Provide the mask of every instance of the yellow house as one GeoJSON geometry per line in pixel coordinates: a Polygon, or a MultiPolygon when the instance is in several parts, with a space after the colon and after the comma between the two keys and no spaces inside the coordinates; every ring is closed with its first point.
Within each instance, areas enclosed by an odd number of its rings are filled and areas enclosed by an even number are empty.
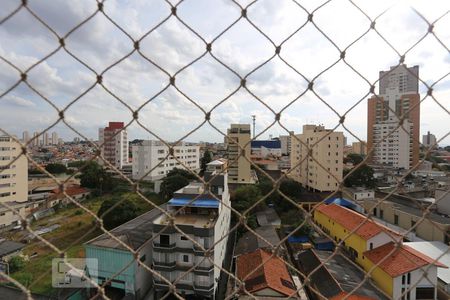
{"type": "Polygon", "coordinates": [[[314,220],[322,229],[326,233],[338,242],[344,240],[343,245],[349,253],[351,258],[363,266],[365,263],[363,256],[364,252],[375,248],[392,241],[397,241],[401,240],[401,236],[387,228],[375,222],[356,212],[341,206],[334,204],[327,205],[322,203],[314,210],[314,220]],[[355,228],[359,228],[355,232],[350,234],[355,228]]]}
{"type": "Polygon", "coordinates": [[[440,267],[446,268],[446,266],[421,253],[406,245],[391,242],[372,250],[366,251],[364,254],[366,262],[365,269],[367,271],[373,268],[371,276],[375,283],[389,295],[393,299],[436,299],[437,295],[437,268],[440,267]]]}
{"type": "Polygon", "coordinates": [[[380,288],[393,299],[406,299],[410,300],[421,299],[436,299],[437,273],[437,267],[447,267],[435,262],[427,256],[401,243],[402,239],[400,235],[354,211],[335,204],[320,204],[314,212],[314,220],[322,230],[338,242],[342,241],[351,258],[355,261],[367,272],[371,271],[371,277],[380,288]]]}

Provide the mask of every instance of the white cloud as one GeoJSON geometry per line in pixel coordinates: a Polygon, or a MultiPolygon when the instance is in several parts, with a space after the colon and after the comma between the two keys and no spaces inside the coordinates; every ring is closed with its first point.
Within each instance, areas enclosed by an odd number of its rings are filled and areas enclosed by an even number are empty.
{"type": "MultiPolygon", "coordinates": [[[[28,73],[28,82],[62,109],[96,82],[96,75],[61,49],[28,73]]],[[[97,72],[102,72],[133,49],[133,42],[99,12],[95,17],[70,35],[66,40],[67,48],[97,72]]],[[[134,110],[161,91],[170,81],[167,75],[136,52],[103,74],[103,84],[134,110]]],[[[0,27],[0,55],[24,70],[59,46],[56,37],[23,10],[0,27]]],[[[148,35],[140,44],[141,52],[172,75],[205,52],[205,45],[198,37],[172,16],[168,21],[148,35]]],[[[213,43],[212,54],[241,76],[245,76],[275,53],[275,47],[243,18],[213,43]]],[[[204,109],[208,111],[238,87],[240,83],[239,78],[207,54],[201,59],[176,75],[176,83],[180,90],[204,109]]],[[[140,111],[139,120],[152,131],[170,140],[178,139],[204,121],[204,114],[172,87],[153,100],[140,111]]],[[[408,7],[412,3],[431,23],[450,7],[449,1],[438,1],[424,6],[424,1],[403,1],[377,20],[376,29],[401,52],[406,51],[427,30],[428,25],[408,7]]],[[[276,57],[247,77],[247,88],[278,113],[307,88],[307,81],[276,57]]],[[[305,27],[282,45],[281,56],[310,81],[339,58],[340,52],[309,22],[305,27]]],[[[23,130],[33,131],[43,129],[58,118],[57,112],[36,94],[22,84],[0,101],[0,127],[20,135],[23,130]]],[[[97,127],[103,126],[109,121],[132,121],[132,112],[97,85],[66,111],[67,121],[89,137],[97,138],[97,127]]],[[[370,86],[342,61],[316,79],[314,85],[315,91],[341,115],[367,94],[370,86]]],[[[209,42],[241,15],[240,8],[232,2],[200,0],[184,2],[178,6],[177,15],[209,42]]],[[[342,49],[358,38],[370,25],[370,21],[347,1],[332,1],[316,11],[313,18],[319,28],[342,49]]],[[[278,45],[307,20],[307,13],[291,1],[259,1],[248,8],[248,17],[278,45]]],[[[170,6],[163,2],[136,1],[130,2],[108,1],[104,3],[106,13],[135,39],[139,38],[170,14],[170,6]]],[[[378,72],[398,63],[399,57],[373,30],[346,50],[346,61],[372,84],[378,79],[378,72]]],[[[224,132],[231,121],[250,123],[252,114],[257,115],[257,131],[260,132],[274,120],[274,114],[242,88],[212,111],[212,122],[224,132]]],[[[30,1],[30,7],[60,35],[64,35],[72,28],[96,10],[95,2],[58,0],[49,5],[44,1],[30,1]]],[[[406,54],[406,64],[420,66],[420,77],[430,85],[447,73],[450,66],[450,54],[431,35],[406,54]]],[[[311,92],[307,93],[283,111],[281,121],[290,130],[299,131],[305,122],[323,123],[334,128],[340,119],[311,92]]],[[[429,130],[439,137],[445,135],[450,118],[432,99],[426,99],[421,108],[422,133],[429,130]]],[[[366,98],[347,114],[345,124],[363,140],[366,135],[366,98]]],[[[0,94],[21,78],[18,72],[0,60],[0,94]]],[[[396,1],[355,1],[372,19],[396,1]]],[[[448,77],[434,87],[434,96],[447,108],[450,97],[450,86],[448,77]]],[[[187,139],[222,141],[222,136],[209,126],[204,126],[187,139]]],[[[450,27],[450,15],[436,23],[434,31],[448,48],[450,36],[446,28],[450,27]]],[[[129,130],[131,138],[148,137],[148,133],[134,123],[129,130]]],[[[319,1],[298,1],[310,13],[324,2],[319,1]]],[[[61,124],[57,128],[63,137],[73,137],[74,133],[61,124]]],[[[284,129],[274,126],[265,136],[286,133],[284,129]]],[[[251,2],[239,1],[245,6],[251,2]]],[[[450,144],[449,137],[443,142],[450,144]]]]}

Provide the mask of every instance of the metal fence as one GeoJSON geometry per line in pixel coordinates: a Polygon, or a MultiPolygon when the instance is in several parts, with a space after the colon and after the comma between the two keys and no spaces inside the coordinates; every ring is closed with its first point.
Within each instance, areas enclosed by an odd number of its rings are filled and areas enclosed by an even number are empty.
{"type": "MultiPolygon", "coordinates": [[[[317,105],[322,104],[334,112],[337,121],[333,131],[341,128],[357,140],[362,141],[347,124],[349,113],[359,104],[364,102],[369,96],[377,96],[375,89],[378,80],[374,82],[367,80],[360,66],[349,63],[348,58],[353,47],[368,34],[376,34],[385,47],[397,53],[398,65],[408,62],[408,54],[412,51],[426,38],[433,38],[448,57],[449,47],[436,32],[442,20],[448,17],[448,11],[442,11],[442,16],[435,19],[427,19],[420,11],[414,10],[428,29],[404,51],[400,51],[377,29],[383,18],[392,8],[388,8],[375,17],[364,9],[358,1],[340,1],[339,5],[347,5],[356,10],[366,20],[368,25],[361,35],[357,36],[344,47],[338,46],[316,21],[316,16],[334,0],[325,1],[313,9],[307,8],[303,1],[291,1],[302,13],[302,24],[279,42],[275,42],[265,30],[252,19],[252,9],[259,1],[254,1],[244,5],[238,1],[230,1],[236,12],[236,17],[221,31],[212,38],[206,38],[192,28],[179,12],[192,2],[188,0],[176,2],[165,1],[168,13],[138,38],[132,37],[122,25],[108,13],[109,1],[95,1],[96,8],[91,14],[62,34],[53,29],[50,21],[32,9],[32,1],[22,0],[14,9],[0,19],[0,27],[17,18],[19,14],[26,12],[27,18],[32,19],[45,27],[59,45],[26,68],[22,68],[4,55],[0,55],[1,61],[12,68],[16,81],[0,93],[0,108],[3,99],[21,85],[25,85],[38,97],[55,109],[52,124],[40,132],[40,136],[31,138],[29,144],[56,126],[62,124],[81,137],[97,150],[92,160],[101,160],[105,166],[130,185],[133,191],[144,201],[156,207],[173,222],[175,217],[143,195],[139,181],[130,179],[101,155],[101,145],[95,144],[69,121],[70,113],[69,108],[79,101],[94,88],[101,88],[129,111],[130,120],[123,130],[134,124],[166,145],[171,150],[166,158],[172,157],[188,170],[188,166],[175,156],[173,150],[173,143],[163,139],[152,127],[145,124],[141,120],[145,107],[166,90],[172,88],[203,113],[203,121],[178,140],[185,140],[202,127],[208,125],[216,132],[227,139],[227,133],[213,122],[219,107],[228,101],[234,94],[243,93],[269,110],[273,122],[256,135],[252,140],[262,136],[275,126],[279,126],[293,139],[309,149],[308,154],[279,179],[275,180],[248,157],[246,158],[254,169],[268,178],[273,184],[273,191],[277,191],[284,199],[296,207],[305,220],[298,228],[308,224],[323,236],[331,237],[312,221],[314,209],[307,211],[298,203],[279,190],[279,184],[307,159],[311,159],[320,165],[311,150],[320,140],[312,145],[307,145],[296,136],[290,133],[293,128],[287,128],[282,120],[283,113],[295,103],[301,101],[306,93],[311,92],[318,98],[317,105]],[[83,90],[66,105],[60,106],[39,87],[30,82],[28,74],[60,52],[67,54],[88,70],[96,77],[96,81],[83,90]],[[93,18],[102,18],[127,37],[131,50],[99,72],[69,48],[70,37],[81,30],[93,18]],[[133,55],[138,55],[145,64],[150,64],[166,75],[166,82],[159,91],[135,109],[122,97],[104,83],[111,69],[129,59],[133,55]],[[169,72],[156,60],[141,49],[142,43],[157,32],[168,21],[175,22],[193,34],[204,47],[202,53],[176,71],[169,72]],[[240,84],[230,93],[225,96],[210,109],[205,109],[196,98],[187,94],[182,87],[182,80],[179,75],[206,56],[240,79],[240,84]],[[273,53],[249,72],[242,73],[238,68],[229,64],[214,51],[218,40],[239,22],[243,22],[255,29],[254,33],[267,41],[269,50],[273,53]],[[252,89],[250,76],[274,60],[278,60],[298,75],[307,83],[306,88],[281,109],[273,109],[272,104],[258,95],[258,91],[252,89]],[[313,26],[330,43],[329,47],[336,51],[333,62],[312,76],[303,75],[301,70],[293,66],[283,52],[287,43],[298,34],[303,32],[307,26],[313,26]],[[338,63],[343,63],[359,78],[363,80],[367,88],[366,94],[359,99],[348,99],[350,109],[340,114],[317,90],[316,83],[338,63]]],[[[65,192],[65,184],[70,178],[64,181],[55,177],[44,169],[34,160],[26,144],[22,144],[22,156],[26,156],[28,162],[54,180],[68,199],[85,213],[91,215],[100,230],[136,256],[137,252],[104,227],[102,220],[93,212],[65,192]]],[[[417,78],[426,90],[418,105],[426,101],[431,101],[437,104],[441,110],[449,116],[448,103],[440,102],[435,96],[437,85],[448,79],[448,73],[432,83],[417,78]]],[[[241,225],[254,234],[258,235],[247,223],[248,216],[268,197],[270,192],[242,213],[232,207],[228,207],[239,222],[228,230],[230,237],[241,225]]],[[[176,285],[180,279],[170,282],[151,266],[136,259],[137,263],[159,280],[167,283],[170,288],[164,299],[171,294],[181,299],[182,295],[177,292],[176,285]]],[[[321,292],[313,287],[308,279],[319,267],[306,277],[291,260],[281,257],[291,272],[297,274],[303,283],[312,293],[320,296],[321,292]]],[[[229,299],[242,292],[251,298],[257,298],[246,290],[243,281],[219,265],[214,265],[237,282],[233,293],[225,297],[229,299]]],[[[374,209],[395,193],[401,185],[401,181],[426,159],[424,158],[397,180],[396,188],[376,202],[374,209]]],[[[36,235],[39,240],[54,251],[54,257],[64,257],[68,248],[60,249],[40,235],[36,235]]],[[[404,234],[410,233],[423,221],[428,220],[438,229],[437,225],[430,219],[431,205],[423,210],[423,214],[419,221],[404,234]]],[[[335,255],[343,252],[343,246],[347,238],[357,231],[364,224],[361,224],[348,233],[346,238],[336,244],[336,249],[327,262],[335,255]]],[[[8,275],[2,274],[9,281],[22,290],[25,295],[32,299],[30,289],[8,275]]],[[[111,278],[102,286],[92,282],[98,289],[98,294],[93,298],[106,298],[104,287],[124,270],[117,270],[117,274],[111,278]]],[[[348,298],[372,276],[372,270],[389,257],[385,257],[372,268],[354,290],[343,298],[348,298]]],[[[277,255],[277,250],[295,231],[294,229],[290,234],[284,237],[278,245],[273,245],[273,256],[277,255]]],[[[400,118],[396,128],[389,133],[388,137],[403,125],[404,116],[415,107],[411,107],[400,118]]],[[[327,200],[333,197],[343,190],[344,185],[342,180],[336,190],[328,195],[327,200]]],[[[186,235],[191,242],[203,251],[208,253],[214,248],[206,249],[196,241],[186,235]]],[[[5,207],[17,214],[20,214],[11,204],[0,202],[1,206],[5,207]]],[[[0,128],[1,133],[8,135],[18,142],[21,142],[4,128],[0,128]]],[[[351,175],[358,167],[368,162],[368,156],[343,179],[351,175]]],[[[27,232],[34,233],[30,225],[23,219],[27,232]]],[[[198,181],[208,185],[203,178],[193,173],[198,181]]],[[[348,258],[348,263],[361,270],[363,269],[348,258]]],[[[171,224],[179,233],[184,234],[176,224],[171,224]]],[[[374,216],[369,213],[366,217],[366,221],[372,220],[374,216]]],[[[195,264],[184,273],[190,273],[196,268],[195,264]]],[[[152,243],[159,235],[155,235],[147,243],[152,243]]],[[[72,242],[77,243],[90,233],[72,242]]],[[[437,143],[448,137],[449,131],[437,143]]],[[[118,201],[107,213],[122,202],[118,201]]],[[[370,60],[373,54],[367,54],[366,59],[370,60]]],[[[237,143],[233,140],[228,139],[228,143],[237,143]]],[[[237,144],[241,151],[245,150],[237,144]]],[[[405,289],[403,296],[409,291],[405,289]]],[[[297,290],[291,296],[297,295],[297,290]]]]}

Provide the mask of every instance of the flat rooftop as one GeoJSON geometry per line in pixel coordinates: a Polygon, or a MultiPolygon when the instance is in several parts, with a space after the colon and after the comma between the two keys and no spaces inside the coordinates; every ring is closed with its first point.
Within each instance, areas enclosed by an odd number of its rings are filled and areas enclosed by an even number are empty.
{"type": "MultiPolygon", "coordinates": [[[[152,237],[152,232],[153,220],[161,216],[161,211],[156,208],[135,218],[111,230],[110,233],[114,235],[118,239],[135,250],[139,248],[148,240],[152,237]]],[[[105,233],[99,236],[87,242],[86,244],[100,247],[129,250],[105,233]]],[[[166,205],[162,205],[161,208],[166,209],[166,205]]]]}
{"type": "MultiPolygon", "coordinates": [[[[201,228],[209,228],[214,226],[216,219],[216,217],[211,217],[207,215],[191,214],[180,215],[182,214],[175,216],[174,221],[175,225],[187,225],[196,227],[201,228]]],[[[169,219],[164,213],[154,220],[154,224],[158,224],[163,225],[168,224],[169,219]]]]}

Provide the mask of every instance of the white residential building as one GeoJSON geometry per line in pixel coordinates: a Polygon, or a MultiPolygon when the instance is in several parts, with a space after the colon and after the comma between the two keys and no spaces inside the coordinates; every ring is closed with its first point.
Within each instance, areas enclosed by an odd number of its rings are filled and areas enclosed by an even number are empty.
{"type": "Polygon", "coordinates": [[[419,160],[420,104],[420,96],[418,86],[419,66],[408,67],[403,64],[391,67],[389,71],[381,71],[379,75],[379,95],[374,95],[368,101],[368,107],[367,128],[368,132],[367,149],[374,152],[369,153],[370,158],[373,163],[398,168],[409,169],[415,166],[419,160]],[[398,127],[399,119],[403,119],[402,126],[398,127]]]}
{"type": "Polygon", "coordinates": [[[24,131],[22,135],[22,142],[25,144],[30,140],[30,136],[28,131],[24,131]]]}
{"type": "Polygon", "coordinates": [[[51,144],[53,145],[57,145],[58,143],[58,134],[55,132],[53,132],[51,138],[51,144]]]}
{"type": "MultiPolygon", "coordinates": [[[[9,204],[11,206],[27,201],[28,193],[28,164],[27,159],[23,154],[21,157],[21,145],[8,136],[0,136],[0,202],[9,204]]],[[[8,226],[18,220],[18,216],[16,216],[10,211],[2,210],[0,213],[0,227],[8,226]]]]}
{"type": "Polygon", "coordinates": [[[122,169],[124,165],[128,165],[129,163],[128,159],[129,151],[129,147],[128,143],[127,132],[124,126],[124,122],[109,122],[109,124],[107,127],[99,129],[99,142],[101,146],[101,153],[105,160],[106,160],[110,163],[117,168],[122,169]]]}
{"type": "MultiPolygon", "coordinates": [[[[167,204],[167,210],[175,215],[173,221],[177,228],[172,227],[165,213],[153,222],[153,270],[171,282],[177,281],[177,292],[186,295],[195,295],[213,299],[217,289],[222,267],[226,254],[226,247],[230,226],[230,196],[228,190],[228,176],[226,170],[226,163],[223,159],[209,163],[205,175],[205,181],[210,180],[209,191],[200,183],[192,183],[176,192],[171,200],[167,204]],[[204,252],[208,249],[213,250],[208,255],[204,252]],[[192,272],[185,273],[189,268],[194,268],[192,272]]],[[[157,293],[157,300],[169,290],[168,284],[157,276],[153,276],[154,286],[157,293]]]]}
{"type": "MultiPolygon", "coordinates": [[[[281,143],[281,151],[282,155],[290,155],[291,151],[291,135],[281,135],[280,134],[279,139],[281,143]]],[[[293,132],[289,132],[293,135],[295,133],[293,132]]]]}
{"type": "Polygon", "coordinates": [[[142,141],[142,145],[132,145],[132,155],[133,159],[132,166],[132,175],[133,179],[157,180],[166,176],[172,169],[176,168],[185,169],[185,165],[190,171],[197,172],[200,168],[200,147],[194,144],[183,142],[176,145],[172,145],[173,149],[173,156],[169,155],[169,147],[160,141],[150,140],[142,141]]]}

